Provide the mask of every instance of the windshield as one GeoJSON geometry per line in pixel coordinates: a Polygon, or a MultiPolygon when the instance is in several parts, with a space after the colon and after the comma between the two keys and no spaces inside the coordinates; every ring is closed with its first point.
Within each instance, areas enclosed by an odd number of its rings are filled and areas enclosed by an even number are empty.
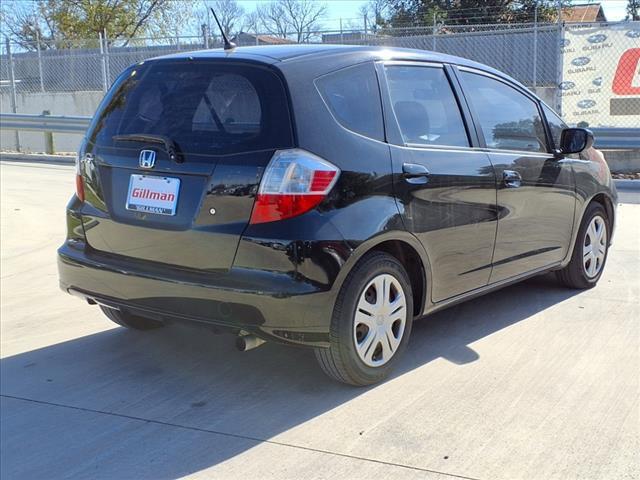
{"type": "Polygon", "coordinates": [[[283,85],[276,75],[261,67],[216,62],[182,61],[158,61],[133,67],[115,84],[109,98],[99,113],[90,139],[101,146],[129,147],[113,136],[153,134],[169,137],[180,151],[188,153],[219,154],[291,146],[291,134],[288,109],[283,85]]]}

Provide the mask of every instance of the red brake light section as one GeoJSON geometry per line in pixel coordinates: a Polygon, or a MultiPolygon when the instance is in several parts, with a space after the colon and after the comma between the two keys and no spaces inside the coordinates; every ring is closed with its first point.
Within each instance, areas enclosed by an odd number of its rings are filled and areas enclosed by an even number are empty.
{"type": "Polygon", "coordinates": [[[301,149],[276,151],[265,172],[253,208],[250,223],[255,224],[282,220],[300,215],[313,209],[324,200],[337,180],[340,172],[338,168],[325,160],[301,149]]]}
{"type": "Polygon", "coordinates": [[[275,194],[258,194],[254,206],[251,218],[251,224],[263,223],[276,221],[297,216],[307,212],[315,207],[324,199],[325,195],[297,195],[275,194]]]}
{"type": "Polygon", "coordinates": [[[324,191],[332,182],[337,172],[335,171],[315,171],[312,178],[311,185],[311,191],[324,191]]]}

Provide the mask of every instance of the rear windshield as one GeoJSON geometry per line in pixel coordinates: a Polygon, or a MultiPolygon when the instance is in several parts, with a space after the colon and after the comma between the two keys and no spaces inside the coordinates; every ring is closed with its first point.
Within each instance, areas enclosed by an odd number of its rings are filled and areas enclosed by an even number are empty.
{"type": "Polygon", "coordinates": [[[112,137],[122,135],[143,134],[164,135],[174,141],[181,152],[201,154],[222,154],[291,146],[292,136],[286,97],[282,82],[274,73],[262,67],[205,61],[154,61],[128,69],[115,84],[97,116],[90,139],[101,146],[131,147],[131,142],[116,141],[112,137]]]}

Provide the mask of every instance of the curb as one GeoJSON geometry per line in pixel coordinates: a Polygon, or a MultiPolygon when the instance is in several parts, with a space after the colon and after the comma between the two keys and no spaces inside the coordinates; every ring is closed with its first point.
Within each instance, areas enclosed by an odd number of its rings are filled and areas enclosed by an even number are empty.
{"type": "Polygon", "coordinates": [[[640,191],[640,180],[626,179],[614,179],[614,182],[617,189],[621,190],[625,190],[640,191]]]}
{"type": "Polygon", "coordinates": [[[1,152],[0,155],[0,161],[12,162],[35,163],[65,165],[73,165],[75,162],[75,157],[70,155],[56,155],[34,154],[11,153],[1,152]]]}

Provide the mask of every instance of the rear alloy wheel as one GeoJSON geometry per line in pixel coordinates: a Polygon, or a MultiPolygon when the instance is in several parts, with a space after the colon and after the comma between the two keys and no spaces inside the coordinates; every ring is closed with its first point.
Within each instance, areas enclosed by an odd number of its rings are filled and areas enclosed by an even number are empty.
{"type": "Polygon", "coordinates": [[[353,324],[353,337],[358,355],[365,364],[371,367],[376,367],[386,364],[393,356],[401,343],[406,323],[406,299],[402,287],[396,278],[388,274],[381,274],[372,279],[361,294],[353,324]]]}
{"type": "Polygon", "coordinates": [[[565,268],[556,272],[559,280],[566,286],[572,288],[585,289],[595,286],[603,272],[608,253],[609,225],[604,208],[598,203],[592,203],[587,207],[579,230],[571,260],[565,268]]]}
{"type": "Polygon", "coordinates": [[[330,332],[330,347],[316,349],[316,356],[322,369],[331,377],[341,382],[360,386],[372,384],[383,380],[390,372],[406,346],[410,334],[413,309],[412,291],[408,276],[402,265],[396,258],[381,252],[375,252],[364,257],[349,274],[342,287],[335,305],[330,332]]]}
{"type": "Polygon", "coordinates": [[[118,310],[100,305],[101,309],[106,316],[115,323],[124,327],[137,330],[148,330],[158,328],[163,326],[162,322],[135,315],[132,314],[124,310],[118,310]]]}

